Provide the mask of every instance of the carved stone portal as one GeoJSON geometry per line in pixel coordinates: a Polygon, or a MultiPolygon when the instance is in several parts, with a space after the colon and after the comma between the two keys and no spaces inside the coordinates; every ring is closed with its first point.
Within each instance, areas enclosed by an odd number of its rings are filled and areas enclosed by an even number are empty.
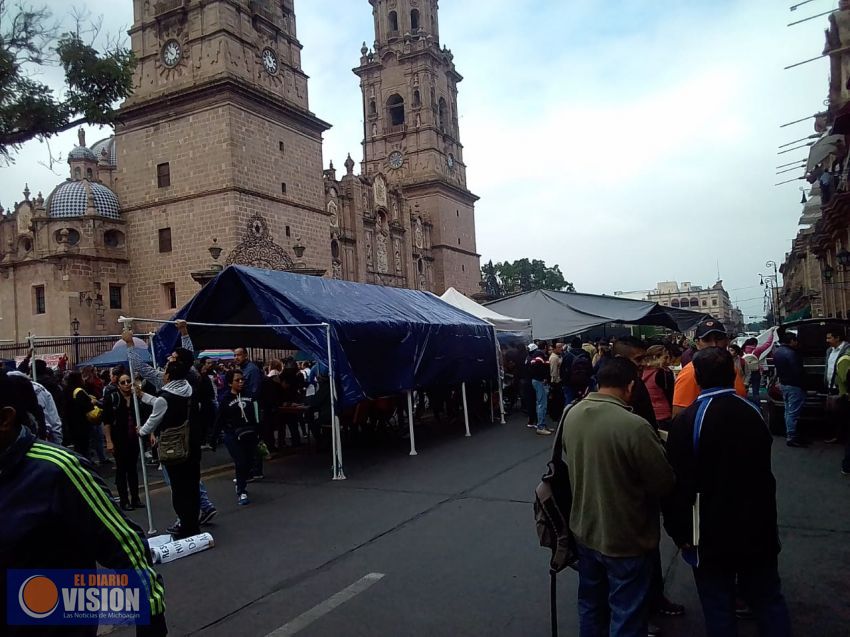
{"type": "Polygon", "coordinates": [[[272,241],[266,220],[258,213],[249,219],[246,232],[242,242],[229,254],[226,265],[244,265],[273,270],[294,270],[294,262],[284,249],[272,241]]]}

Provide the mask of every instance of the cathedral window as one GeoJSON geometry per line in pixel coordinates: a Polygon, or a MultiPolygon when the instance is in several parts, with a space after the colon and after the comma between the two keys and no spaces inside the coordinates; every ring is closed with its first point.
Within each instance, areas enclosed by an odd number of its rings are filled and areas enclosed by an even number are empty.
{"type": "Polygon", "coordinates": [[[166,309],[177,309],[177,299],[175,282],[162,283],[163,298],[166,309]]]}
{"type": "Polygon", "coordinates": [[[387,107],[389,119],[392,126],[399,126],[405,124],[404,100],[399,94],[394,94],[387,100],[387,107]]]}
{"type": "Polygon", "coordinates": [[[445,99],[441,97],[439,101],[438,117],[439,119],[439,127],[441,132],[445,132],[446,128],[447,110],[447,105],[445,99]]]}
{"type": "Polygon", "coordinates": [[[284,182],[281,183],[281,188],[282,194],[286,194],[287,192],[287,184],[284,182]]]}
{"type": "Polygon", "coordinates": [[[374,99],[369,101],[369,116],[373,118],[378,116],[377,115],[377,109],[375,100],[374,99]]]}
{"type": "Polygon", "coordinates": [[[109,305],[110,309],[122,309],[122,291],[123,286],[115,284],[109,284],[109,305]]]}
{"type": "Polygon", "coordinates": [[[411,31],[416,32],[420,27],[420,14],[418,9],[412,9],[410,14],[411,26],[411,31]]]}
{"type": "Polygon", "coordinates": [[[109,248],[116,248],[123,247],[125,240],[124,234],[117,230],[112,229],[105,232],[104,235],[104,245],[109,248]]]}
{"type": "Polygon", "coordinates": [[[285,236],[287,237],[291,237],[291,230],[289,225],[285,226],[285,236]]]}
{"type": "Polygon", "coordinates": [[[389,24],[391,35],[397,35],[399,30],[398,15],[396,11],[390,11],[389,16],[389,24]]]}
{"type": "Polygon", "coordinates": [[[76,180],[80,180],[82,175],[81,170],[79,167],[75,167],[77,168],[74,168],[74,179],[76,180]]]}
{"type": "Polygon", "coordinates": [[[159,253],[170,253],[172,250],[172,246],[171,227],[159,229],[158,233],[158,237],[159,253]]]}
{"type": "Polygon", "coordinates": [[[279,148],[280,152],[285,152],[285,145],[283,141],[279,141],[279,148]]]}
{"type": "Polygon", "coordinates": [[[157,184],[159,188],[163,188],[170,187],[171,183],[170,176],[170,164],[166,162],[167,163],[157,164],[157,184]]]}
{"type": "Polygon", "coordinates": [[[86,177],[88,180],[92,180],[93,176],[93,172],[91,168],[87,168],[86,171],[86,177]]]}
{"type": "Polygon", "coordinates": [[[46,314],[46,306],[45,287],[41,285],[39,286],[33,286],[33,314],[46,314]]]}

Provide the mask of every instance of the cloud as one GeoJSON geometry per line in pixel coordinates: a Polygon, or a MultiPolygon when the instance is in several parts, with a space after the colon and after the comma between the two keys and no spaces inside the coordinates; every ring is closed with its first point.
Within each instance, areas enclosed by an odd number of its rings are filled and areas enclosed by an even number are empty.
{"type": "MultiPolygon", "coordinates": [[[[823,61],[784,72],[781,67],[819,54],[824,23],[818,20],[788,29],[791,13],[771,0],[716,0],[694,4],[675,0],[626,0],[616,3],[581,0],[491,0],[441,3],[441,41],[451,49],[464,80],[459,89],[460,125],[470,188],[482,198],[477,207],[478,250],[486,261],[533,257],[560,264],[567,278],[587,292],[651,288],[660,280],[677,279],[712,285],[718,269],[730,289],[742,288],[741,300],[759,296],[751,287],[768,259],[781,261],[796,233],[799,214],[797,182],[779,188],[775,168],[804,154],[775,155],[778,145],[812,132],[810,122],[780,130],[779,124],[817,112],[827,92],[828,67],[823,61]]],[[[361,43],[374,40],[371,11],[366,1],[298,0],[296,8],[304,69],[310,76],[310,109],[334,126],[327,134],[323,157],[340,167],[348,151],[360,162],[363,119],[359,83],[350,70],[358,64],[361,43]]],[[[0,168],[0,202],[8,206],[29,180],[31,189],[47,190],[59,180],[36,165],[46,150],[36,142],[26,147],[12,168],[0,168]]],[[[114,31],[133,21],[131,2],[87,1],[92,13],[106,15],[106,29],[114,31]]],[[[74,145],[72,132],[52,144],[65,153],[74,145]]],[[[746,301],[745,314],[761,307],[757,299],[746,301]]]]}

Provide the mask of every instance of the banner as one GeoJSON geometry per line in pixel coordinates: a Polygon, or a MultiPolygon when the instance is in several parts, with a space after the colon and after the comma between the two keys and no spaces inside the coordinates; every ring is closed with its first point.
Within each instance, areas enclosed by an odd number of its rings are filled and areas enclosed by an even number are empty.
{"type": "Polygon", "coordinates": [[[214,540],[210,533],[204,533],[179,540],[172,540],[170,535],[163,535],[154,537],[149,539],[149,544],[153,560],[155,564],[166,563],[206,550],[214,546],[214,540]]]}

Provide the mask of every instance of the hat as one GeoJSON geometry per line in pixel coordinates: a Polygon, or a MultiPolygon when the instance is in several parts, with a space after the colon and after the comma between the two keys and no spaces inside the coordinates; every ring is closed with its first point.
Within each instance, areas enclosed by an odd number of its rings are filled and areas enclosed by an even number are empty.
{"type": "Polygon", "coordinates": [[[529,352],[533,352],[537,350],[538,348],[537,344],[532,342],[527,347],[527,348],[529,352]]]}
{"type": "Polygon", "coordinates": [[[721,322],[715,319],[709,319],[702,322],[696,329],[695,339],[701,340],[712,334],[718,334],[724,336],[728,336],[725,328],[721,322]]]}

